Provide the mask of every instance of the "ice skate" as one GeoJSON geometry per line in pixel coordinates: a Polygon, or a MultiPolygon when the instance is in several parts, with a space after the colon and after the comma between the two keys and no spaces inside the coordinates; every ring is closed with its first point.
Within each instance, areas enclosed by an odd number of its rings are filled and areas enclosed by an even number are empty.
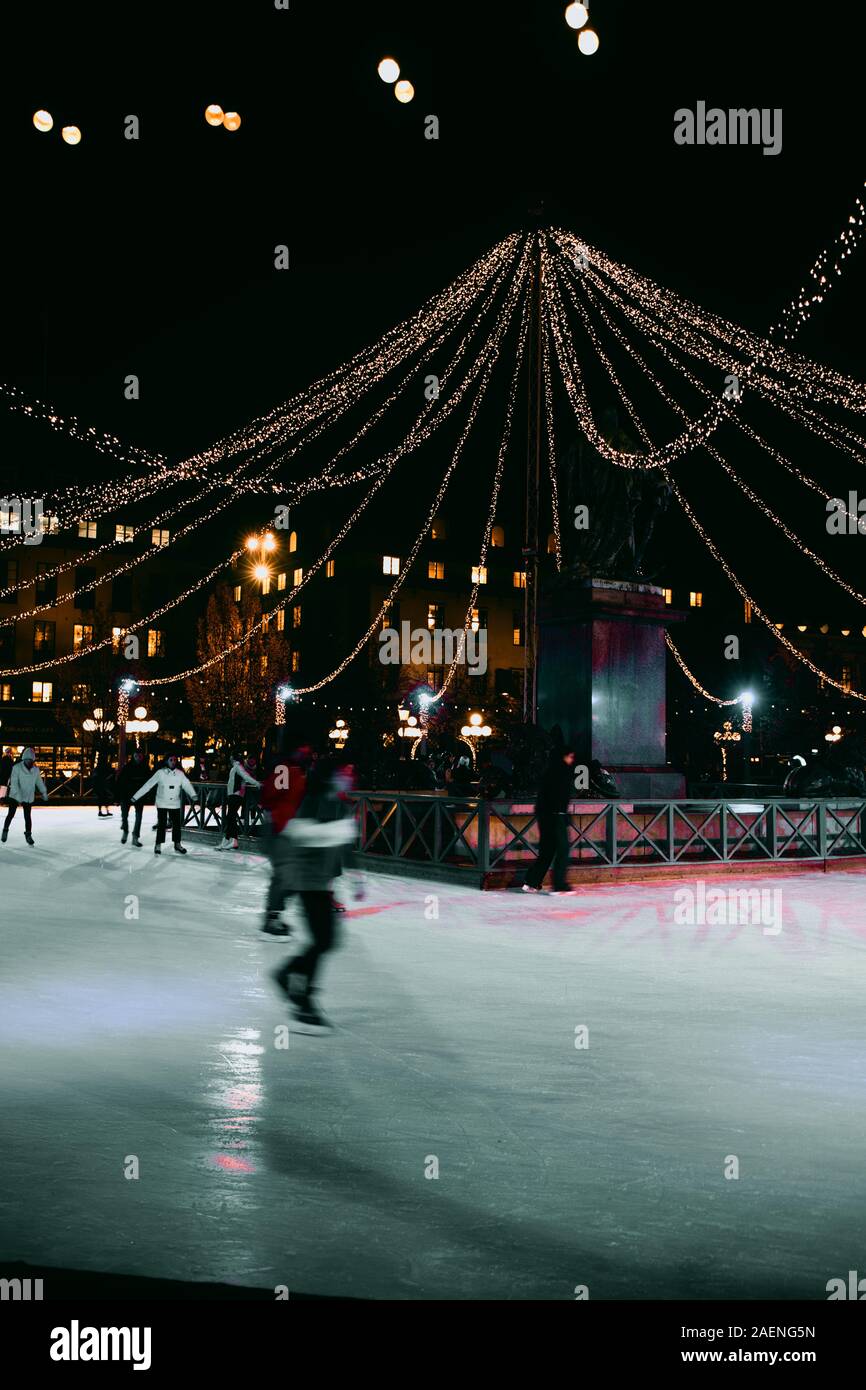
{"type": "Polygon", "coordinates": [[[174,846],[174,852],[184,855],[188,853],[187,849],[177,842],[174,846]]]}
{"type": "Polygon", "coordinates": [[[540,887],[537,888],[525,883],[523,883],[521,890],[523,893],[536,894],[544,894],[544,889],[540,887]]]}
{"type": "Polygon", "coordinates": [[[291,1026],[293,1031],[310,1035],[323,1035],[332,1031],[332,1026],[325,1016],[320,1013],[314,1004],[308,1001],[302,1004],[293,1004],[291,1026]]]}
{"type": "Polygon", "coordinates": [[[128,837],[128,831],[123,829],[121,837],[121,843],[126,845],[128,837]]]}
{"type": "Polygon", "coordinates": [[[25,832],[25,840],[28,845],[33,846],[34,844],[34,839],[30,833],[25,832]]]}
{"type": "Polygon", "coordinates": [[[4,844],[8,840],[8,829],[4,826],[0,838],[4,844]]]}
{"type": "Polygon", "coordinates": [[[161,845],[157,842],[154,847],[154,855],[161,855],[161,845]]]}
{"type": "Polygon", "coordinates": [[[132,845],[139,848],[143,847],[143,843],[137,836],[133,835],[132,841],[132,845]]]}
{"type": "Polygon", "coordinates": [[[270,911],[266,913],[265,919],[261,926],[260,930],[265,933],[271,935],[284,937],[290,934],[289,928],[282,922],[280,913],[275,911],[270,911]]]}

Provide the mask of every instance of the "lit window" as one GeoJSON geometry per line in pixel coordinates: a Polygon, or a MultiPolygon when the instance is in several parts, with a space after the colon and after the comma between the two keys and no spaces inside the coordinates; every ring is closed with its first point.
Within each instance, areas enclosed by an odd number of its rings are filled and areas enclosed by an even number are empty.
{"type": "Polygon", "coordinates": [[[443,629],[445,624],[445,612],[444,605],[435,603],[429,603],[428,608],[427,625],[429,630],[443,629]]]}
{"type": "Polygon", "coordinates": [[[744,600],[744,622],[747,624],[751,624],[752,620],[753,610],[751,602],[747,600],[744,600]]]}
{"type": "Polygon", "coordinates": [[[148,657],[162,657],[164,654],[164,633],[160,630],[148,629],[147,634],[147,653],[148,657]]]}
{"type": "Polygon", "coordinates": [[[32,686],[32,701],[36,703],[51,703],[53,696],[53,682],[33,681],[32,686]]]}
{"type": "Polygon", "coordinates": [[[293,587],[296,588],[302,584],[303,580],[303,567],[298,567],[293,572],[293,587]]]}
{"type": "Polygon", "coordinates": [[[116,627],[112,627],[112,651],[115,653],[119,653],[121,646],[122,639],[124,634],[124,629],[114,626],[116,627]]]}
{"type": "Polygon", "coordinates": [[[446,530],[444,522],[441,517],[436,517],[432,523],[431,532],[431,538],[435,540],[441,540],[446,538],[446,530]]]}
{"type": "Polygon", "coordinates": [[[293,628],[298,628],[301,624],[301,605],[295,605],[292,610],[292,624],[293,628]]]}
{"type": "Polygon", "coordinates": [[[130,525],[116,524],[115,529],[115,538],[116,542],[131,542],[134,538],[134,527],[130,525]]]}
{"type": "Polygon", "coordinates": [[[300,665],[300,653],[296,650],[292,652],[291,665],[292,672],[295,673],[299,671],[300,665]]]}
{"type": "Polygon", "coordinates": [[[486,609],[479,609],[473,608],[470,622],[471,630],[474,632],[487,628],[488,613],[486,609]]]}
{"type": "Polygon", "coordinates": [[[487,583],[487,566],[473,566],[471,570],[471,583],[480,585],[487,583]]]}
{"type": "Polygon", "coordinates": [[[513,574],[513,587],[521,589],[525,589],[527,576],[525,571],[515,571],[513,574]]]}
{"type": "Polygon", "coordinates": [[[152,544],[156,546],[164,547],[169,545],[170,539],[170,530],[163,528],[152,528],[152,544]]]}
{"type": "Polygon", "coordinates": [[[513,631],[513,645],[517,647],[521,646],[523,644],[522,639],[522,628],[519,626],[514,626],[513,631]]]}
{"type": "Polygon", "coordinates": [[[34,623],[33,646],[34,653],[49,657],[54,655],[56,626],[55,622],[46,622],[38,621],[34,623]]]}
{"type": "Polygon", "coordinates": [[[43,513],[40,516],[40,528],[43,534],[57,534],[59,531],[59,520],[57,516],[43,513]]]}
{"type": "Polygon", "coordinates": [[[335,569],[335,564],[334,560],[328,560],[326,563],[326,578],[330,578],[334,577],[335,569]]]}
{"type": "Polygon", "coordinates": [[[702,592],[698,591],[690,591],[689,601],[692,608],[698,608],[702,607],[702,592]]]}
{"type": "Polygon", "coordinates": [[[278,591],[282,591],[286,590],[287,576],[286,572],[280,572],[277,577],[277,585],[278,591]]]}
{"type": "Polygon", "coordinates": [[[242,590],[241,585],[236,585],[234,588],[234,599],[237,603],[241,601],[242,594],[242,590]]]}
{"type": "Polygon", "coordinates": [[[428,578],[434,580],[444,580],[445,576],[445,567],[444,562],[438,561],[430,561],[428,564],[428,578]]]}
{"type": "Polygon", "coordinates": [[[298,545],[298,539],[297,532],[293,530],[290,534],[289,541],[289,549],[290,553],[296,552],[298,545]]]}
{"type": "Polygon", "coordinates": [[[399,557],[385,555],[383,558],[383,573],[387,575],[397,575],[400,571],[400,561],[399,557]]]}
{"type": "Polygon", "coordinates": [[[491,537],[491,546],[495,548],[505,547],[505,535],[503,526],[497,525],[492,528],[491,537]]]}
{"type": "Polygon", "coordinates": [[[847,693],[853,688],[853,674],[851,666],[842,666],[841,683],[844,689],[847,693]]]}
{"type": "Polygon", "coordinates": [[[72,685],[72,702],[76,704],[86,704],[89,699],[89,685],[81,683],[77,683],[72,685]]]}
{"type": "Polygon", "coordinates": [[[284,631],[285,625],[285,609],[279,609],[276,614],[277,622],[277,630],[280,632],[284,631]]]}
{"type": "Polygon", "coordinates": [[[73,650],[78,651],[92,644],[93,630],[92,625],[75,624],[73,628],[73,650]]]}
{"type": "Polygon", "coordinates": [[[78,537],[82,539],[96,539],[97,535],[97,525],[96,521],[84,520],[78,521],[78,537]]]}
{"type": "Polygon", "coordinates": [[[269,594],[270,592],[271,583],[270,576],[266,576],[262,581],[262,594],[265,595],[269,594]]]}
{"type": "Polygon", "coordinates": [[[549,533],[547,540],[547,553],[552,554],[556,554],[556,540],[555,533],[549,533]]]}
{"type": "Polygon", "coordinates": [[[13,696],[11,683],[5,682],[0,685],[0,699],[3,702],[8,703],[12,702],[13,696]]]}
{"type": "Polygon", "coordinates": [[[268,653],[262,653],[260,659],[260,670],[261,674],[265,674],[268,667],[268,653]]]}
{"type": "Polygon", "coordinates": [[[672,588],[664,588],[664,599],[667,606],[672,604],[672,588]]]}
{"type": "Polygon", "coordinates": [[[269,629],[270,615],[264,615],[262,619],[262,625],[261,630],[265,635],[269,629]]]}

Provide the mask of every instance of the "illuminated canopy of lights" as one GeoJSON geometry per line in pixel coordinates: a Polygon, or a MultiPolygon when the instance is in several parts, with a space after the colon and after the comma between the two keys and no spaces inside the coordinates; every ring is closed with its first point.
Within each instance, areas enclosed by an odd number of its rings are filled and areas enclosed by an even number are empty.
{"type": "MultiPolygon", "coordinates": [[[[424,524],[377,616],[337,666],[316,683],[293,689],[293,698],[319,690],[341,673],[376,635],[437,514],[507,341],[513,345],[514,365],[477,569],[484,568],[502,483],[518,383],[525,364],[534,260],[540,264],[542,402],[551,486],[556,564],[563,562],[557,479],[554,362],[565,401],[584,438],[609,462],[626,469],[657,469],[699,537],[737,590],[780,643],[817,677],[851,698],[866,699],[824,672],[790,642],[753,599],[696,514],[683,489],[702,451],[787,540],[853,599],[866,606],[866,595],[808,546],[749,482],[721,451],[726,427],[734,427],[800,484],[830,500],[824,487],[765,438],[745,414],[744,400],[775,408],[833,450],[866,464],[866,441],[845,417],[866,414],[866,385],[793,353],[788,345],[838,278],[858,242],[864,211],[860,197],[846,227],[810,267],[808,287],[799,291],[764,338],[727,321],[666,290],[562,229],[507,237],[407,320],[311,386],[202,451],[176,465],[23,397],[16,387],[0,386],[12,408],[131,464],[133,472],[105,483],[77,483],[43,502],[45,510],[62,527],[117,511],[125,504],[161,493],[164,507],[148,522],[134,527],[135,536],[171,517],[169,544],[175,544],[250,492],[293,503],[322,489],[367,483],[367,491],[319,557],[304,568],[300,580],[241,640],[205,662],[168,677],[139,677],[142,687],[189,679],[246,642],[295,597],[339,545],[403,458],[422,444],[467,400],[470,409],[424,524]],[[357,467],[341,467],[344,456],[384,419],[394,402],[420,387],[431,361],[453,337],[450,361],[438,371],[439,390],[424,405],[402,442],[357,467]],[[604,370],[641,442],[641,448],[622,448],[602,436],[584,367],[588,351],[604,370]],[[385,402],[363,410],[364,421],[317,472],[306,477],[285,474],[289,463],[326,430],[332,430],[367,394],[385,385],[385,402]],[[652,440],[636,396],[650,389],[676,423],[666,443],[652,440]],[[195,514],[179,527],[175,517],[185,507],[195,514]]],[[[131,632],[150,623],[227,569],[246,549],[257,561],[256,578],[271,577],[261,558],[277,549],[273,511],[256,534],[161,607],[129,627],[131,632]]],[[[750,720],[751,702],[714,696],[696,680],[670,638],[667,643],[682,672],[701,695],[719,705],[740,704],[750,720]]],[[[62,666],[114,640],[110,637],[76,653],[0,672],[4,676],[62,666]]],[[[431,702],[441,699],[462,655],[479,591],[472,583],[460,651],[431,702]]],[[[140,555],[125,555],[97,584],[145,562],[165,547],[154,545],[140,555]]],[[[72,599],[69,593],[0,620],[4,626],[72,599]]],[[[124,545],[122,539],[92,548],[90,555],[124,545]]],[[[25,587],[23,580],[1,591],[4,598],[25,587]]],[[[21,543],[12,533],[2,538],[3,549],[21,543]]],[[[53,567],[52,575],[70,569],[76,560],[53,567]]]]}

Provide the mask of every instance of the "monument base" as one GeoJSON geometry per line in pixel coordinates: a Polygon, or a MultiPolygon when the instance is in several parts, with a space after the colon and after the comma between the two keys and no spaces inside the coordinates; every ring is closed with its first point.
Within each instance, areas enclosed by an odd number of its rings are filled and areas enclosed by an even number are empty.
{"type": "Polygon", "coordinates": [[[587,764],[595,760],[614,775],[621,796],[669,799],[685,795],[685,778],[666,761],[666,625],[683,620],[686,614],[667,605],[663,589],[647,583],[562,576],[540,596],[538,619],[538,723],[548,731],[558,726],[565,742],[578,750],[578,761],[587,764]]]}

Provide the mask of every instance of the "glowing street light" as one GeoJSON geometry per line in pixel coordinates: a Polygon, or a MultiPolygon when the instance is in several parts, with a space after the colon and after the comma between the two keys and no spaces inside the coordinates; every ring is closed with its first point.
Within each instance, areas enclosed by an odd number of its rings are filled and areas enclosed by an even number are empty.
{"type": "Polygon", "coordinates": [[[277,543],[275,536],[269,531],[264,537],[262,543],[264,550],[271,552],[276,549],[277,543]]]}
{"type": "Polygon", "coordinates": [[[49,112],[45,110],[37,110],[32,117],[33,124],[37,131],[44,133],[51,131],[54,124],[53,118],[49,112]]]}
{"type": "Polygon", "coordinates": [[[394,94],[398,101],[403,104],[407,104],[413,100],[415,93],[414,85],[406,79],[402,79],[396,83],[394,90],[394,94]]]}
{"type": "Polygon", "coordinates": [[[237,130],[241,124],[241,116],[236,112],[233,111],[225,113],[222,123],[225,129],[232,132],[237,130]]]}
{"type": "Polygon", "coordinates": [[[396,82],[400,75],[400,69],[399,65],[395,59],[386,56],[379,62],[377,70],[379,76],[384,83],[388,84],[392,84],[396,82]]]}
{"type": "Polygon", "coordinates": [[[62,128],[62,137],[65,142],[70,145],[76,145],[80,142],[82,137],[80,129],[77,126],[71,125],[62,128]]]}
{"type": "Polygon", "coordinates": [[[270,569],[266,564],[260,563],[254,566],[253,573],[255,579],[263,583],[270,578],[270,569]]]}
{"type": "Polygon", "coordinates": [[[594,54],[599,49],[599,37],[593,29],[587,28],[580,31],[578,38],[578,47],[581,53],[587,56],[594,54]]]}
{"type": "Polygon", "coordinates": [[[574,30],[579,30],[588,22],[588,9],[583,3],[570,3],[565,11],[565,17],[567,25],[574,30]]]}
{"type": "Polygon", "coordinates": [[[205,111],[205,118],[208,124],[213,127],[219,126],[223,123],[224,117],[224,113],[222,109],[219,105],[213,104],[207,107],[205,111]]]}

